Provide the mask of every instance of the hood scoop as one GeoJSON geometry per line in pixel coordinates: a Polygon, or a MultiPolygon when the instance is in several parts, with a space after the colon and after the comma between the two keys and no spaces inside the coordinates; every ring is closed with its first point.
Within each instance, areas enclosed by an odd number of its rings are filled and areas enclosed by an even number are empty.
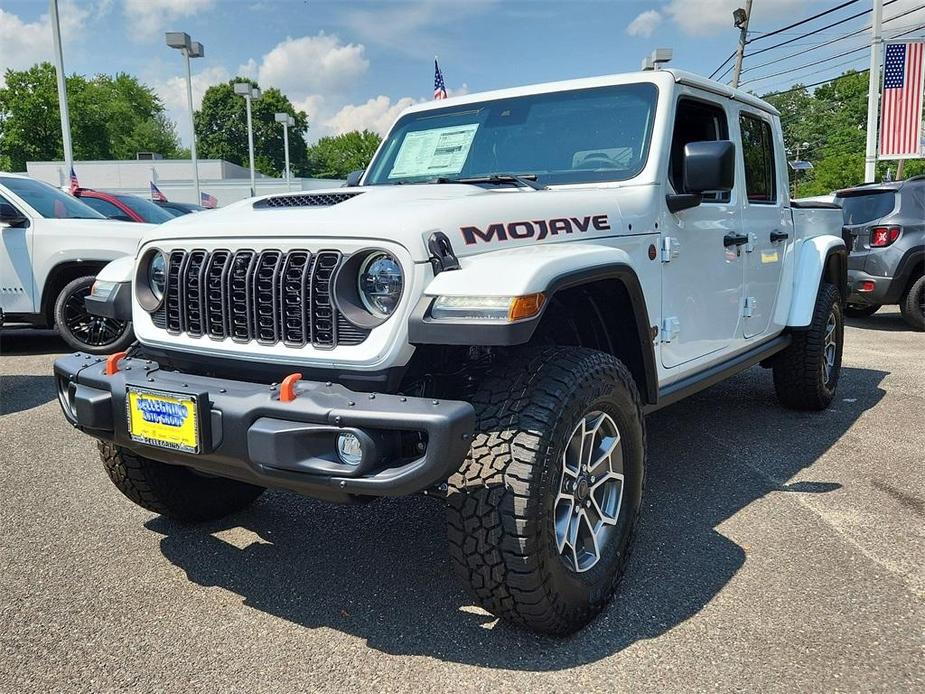
{"type": "Polygon", "coordinates": [[[329,207],[340,203],[362,194],[362,190],[357,192],[340,192],[285,195],[275,196],[256,201],[253,205],[253,209],[287,208],[298,207],[329,207]]]}

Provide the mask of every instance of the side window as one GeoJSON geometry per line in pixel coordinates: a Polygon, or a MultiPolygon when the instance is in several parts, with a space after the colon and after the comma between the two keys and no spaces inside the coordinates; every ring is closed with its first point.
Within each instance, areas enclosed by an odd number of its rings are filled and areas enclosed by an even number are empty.
{"type": "Polygon", "coordinates": [[[90,197],[81,197],[80,200],[102,214],[109,218],[126,220],[130,218],[119,208],[110,202],[103,199],[90,197]]]}
{"type": "MultiPolygon", "coordinates": [[[[724,140],[728,138],[728,125],[724,109],[717,105],[691,99],[680,99],[677,107],[669,163],[669,178],[675,192],[683,192],[683,155],[685,145],[692,142],[724,140]]],[[[711,193],[703,195],[703,202],[728,202],[730,198],[729,193],[711,193]]]]}
{"type": "Polygon", "coordinates": [[[772,133],[770,124],[765,120],[744,113],[740,119],[740,124],[745,174],[746,195],[750,203],[771,204],[777,202],[776,176],[772,133]]]}

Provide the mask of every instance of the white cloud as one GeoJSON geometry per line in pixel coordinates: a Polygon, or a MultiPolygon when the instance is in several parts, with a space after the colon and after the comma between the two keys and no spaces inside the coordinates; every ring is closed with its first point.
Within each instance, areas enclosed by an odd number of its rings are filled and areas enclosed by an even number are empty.
{"type": "Polygon", "coordinates": [[[381,95],[370,99],[365,104],[344,106],[332,117],[323,122],[325,134],[337,135],[356,130],[368,129],[381,135],[385,134],[401,112],[419,101],[411,97],[403,97],[393,102],[388,96],[381,95]]]}
{"type": "Polygon", "coordinates": [[[124,0],[123,11],[131,27],[135,30],[141,29],[137,36],[149,40],[158,36],[167,23],[174,20],[195,15],[205,10],[211,9],[215,4],[215,0],[124,0]]]}
{"type": "MultiPolygon", "coordinates": [[[[52,33],[48,14],[42,14],[36,22],[25,22],[17,15],[0,9],[0,67],[0,87],[5,83],[4,73],[7,68],[16,70],[28,68],[38,62],[53,61],[52,33]]],[[[82,37],[82,30],[90,12],[89,8],[79,6],[70,0],[60,3],[59,13],[62,41],[66,44],[75,38],[82,37]]]]}
{"type": "Polygon", "coordinates": [[[258,68],[258,80],[262,87],[275,87],[297,96],[318,92],[341,91],[352,81],[366,72],[370,64],[365,55],[365,47],[361,44],[343,44],[337,36],[321,32],[316,35],[297,38],[287,38],[263,56],[258,68]]]}
{"type": "MultiPolygon", "coordinates": [[[[186,81],[185,76],[175,76],[161,81],[155,81],[151,84],[164,105],[168,117],[176,124],[178,134],[182,142],[187,145],[191,140],[191,132],[186,81]]],[[[198,110],[201,106],[204,93],[210,86],[228,81],[232,77],[223,66],[212,66],[193,73],[191,78],[194,106],[194,110],[198,110]]]]}
{"type": "MultiPolygon", "coordinates": [[[[741,0],[670,0],[664,9],[664,13],[670,17],[685,34],[701,36],[723,31],[733,31],[732,12],[744,4],[741,0]]],[[[798,16],[807,6],[806,0],[774,0],[770,2],[754,2],[751,25],[753,29],[761,23],[798,16]]]]}
{"type": "Polygon", "coordinates": [[[662,21],[662,16],[657,10],[650,10],[641,13],[627,26],[626,33],[632,36],[650,37],[658,26],[662,21]]]}

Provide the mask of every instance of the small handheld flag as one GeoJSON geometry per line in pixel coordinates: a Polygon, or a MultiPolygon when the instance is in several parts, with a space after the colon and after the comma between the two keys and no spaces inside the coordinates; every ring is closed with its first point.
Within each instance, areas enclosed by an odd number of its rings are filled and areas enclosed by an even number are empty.
{"type": "Polygon", "coordinates": [[[209,209],[213,209],[217,207],[217,198],[205,192],[201,192],[200,196],[201,198],[201,205],[205,208],[209,209]]]}
{"type": "Polygon", "coordinates": [[[150,184],[150,189],[151,197],[152,201],[159,202],[168,202],[167,198],[158,188],[153,181],[150,184]]]}
{"type": "Polygon", "coordinates": [[[448,95],[447,94],[446,88],[443,76],[439,67],[436,57],[435,58],[434,100],[446,99],[448,95]]]}
{"type": "Polygon", "coordinates": [[[881,103],[880,158],[904,159],[922,156],[923,146],[921,135],[923,114],[923,91],[925,84],[925,42],[920,40],[898,43],[887,43],[885,51],[883,89],[881,103]]]}
{"type": "Polygon", "coordinates": [[[70,192],[73,196],[80,188],[79,183],[75,171],[72,165],[70,172],[70,192]]]}

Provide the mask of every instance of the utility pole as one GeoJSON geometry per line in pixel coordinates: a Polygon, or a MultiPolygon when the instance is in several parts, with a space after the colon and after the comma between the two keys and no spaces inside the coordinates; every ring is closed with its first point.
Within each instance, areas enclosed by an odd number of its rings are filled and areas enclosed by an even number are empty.
{"type": "Polygon", "coordinates": [[[873,0],[873,12],[872,19],[869,82],[867,122],[867,129],[864,182],[874,182],[876,178],[877,147],[880,77],[880,63],[881,29],[883,0],[873,0]]]}
{"type": "Polygon", "coordinates": [[[734,25],[740,29],[740,33],[731,84],[732,88],[737,88],[739,84],[746,42],[747,38],[747,34],[752,7],[752,0],[746,0],[746,5],[745,9],[739,8],[733,12],[734,21],[734,25]]]}
{"type": "Polygon", "coordinates": [[[58,11],[57,0],[49,0],[49,6],[50,22],[52,27],[59,107],[66,172],[65,176],[69,177],[73,166],[73,157],[66,86],[58,11]]]}

